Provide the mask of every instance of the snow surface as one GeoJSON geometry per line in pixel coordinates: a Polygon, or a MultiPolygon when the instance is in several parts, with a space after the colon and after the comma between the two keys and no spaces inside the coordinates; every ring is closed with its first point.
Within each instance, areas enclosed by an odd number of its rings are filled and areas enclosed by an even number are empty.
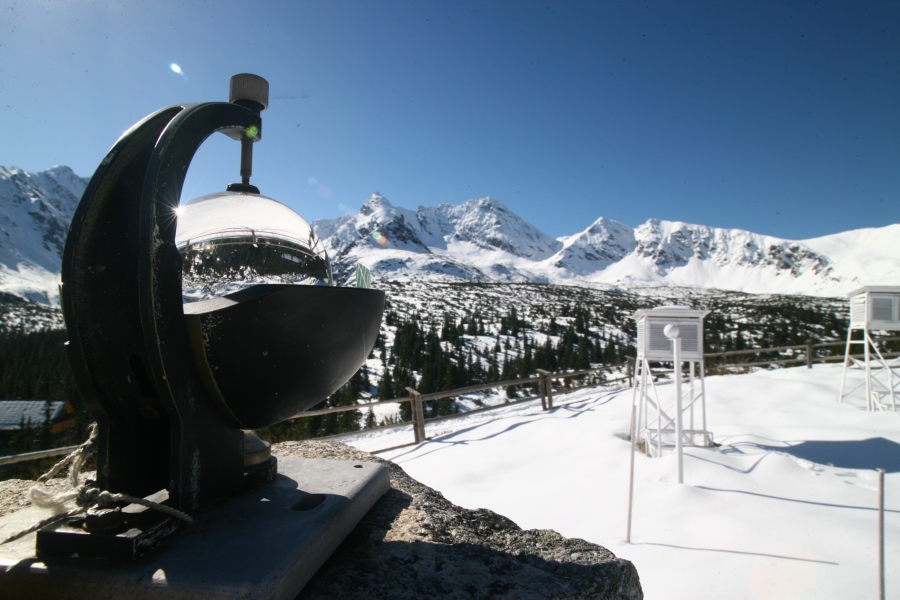
{"type": "MultiPolygon", "coordinates": [[[[632,544],[625,543],[630,445],[626,440],[632,396],[631,389],[586,389],[559,396],[556,410],[542,413],[536,401],[429,425],[427,443],[382,453],[420,481],[441,491],[449,500],[468,508],[488,508],[510,518],[524,528],[548,528],[600,544],[637,565],[646,598],[679,599],[842,598],[876,598],[877,590],[877,467],[886,468],[886,535],[887,598],[900,595],[900,576],[892,568],[900,559],[900,414],[865,412],[861,396],[844,405],[837,402],[842,366],[817,364],[813,369],[793,368],[707,378],[709,425],[721,447],[685,449],[685,485],[677,485],[674,453],[655,459],[636,454],[632,544]]],[[[412,441],[409,427],[386,432],[364,432],[347,443],[369,450],[412,441]]],[[[850,383],[861,381],[861,371],[850,371],[850,383]]],[[[672,385],[663,383],[659,391],[671,394],[672,385]]]]}

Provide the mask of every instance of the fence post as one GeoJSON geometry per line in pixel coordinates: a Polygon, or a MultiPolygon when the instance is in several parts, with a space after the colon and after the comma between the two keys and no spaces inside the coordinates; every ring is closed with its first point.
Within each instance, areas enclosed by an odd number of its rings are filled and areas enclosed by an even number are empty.
{"type": "Polygon", "coordinates": [[[543,377],[543,383],[547,398],[546,405],[543,406],[544,410],[553,410],[553,405],[552,390],[551,373],[548,371],[542,369],[538,369],[538,373],[543,377]]]}
{"type": "MultiPolygon", "coordinates": [[[[538,384],[539,389],[542,408],[543,412],[547,410],[546,396],[545,385],[543,384],[546,382],[542,379],[538,384]]],[[[540,370],[539,371],[540,374],[540,370]]]]}
{"type": "Polygon", "coordinates": [[[628,382],[629,387],[633,387],[633,383],[635,364],[635,358],[628,356],[630,357],[626,357],[627,361],[626,373],[627,373],[628,382]]]}
{"type": "Polygon", "coordinates": [[[552,374],[548,372],[546,375],[546,384],[547,400],[548,410],[552,410],[554,408],[553,404],[552,383],[551,376],[552,374]]]}
{"type": "Polygon", "coordinates": [[[415,443],[420,443],[426,440],[425,433],[424,412],[421,394],[413,388],[407,387],[406,389],[410,394],[412,409],[412,416],[414,431],[415,443]]]}
{"type": "Polygon", "coordinates": [[[807,368],[812,369],[812,354],[813,350],[812,348],[813,340],[807,339],[805,343],[806,345],[806,356],[807,368]]]}

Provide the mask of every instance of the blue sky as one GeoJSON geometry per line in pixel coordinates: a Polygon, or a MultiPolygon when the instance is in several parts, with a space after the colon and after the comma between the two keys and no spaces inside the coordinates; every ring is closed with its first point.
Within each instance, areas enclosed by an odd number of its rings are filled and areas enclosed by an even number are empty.
{"type": "MultiPolygon", "coordinates": [[[[491,195],[553,237],[577,233],[602,215],[635,226],[650,218],[680,220],[798,239],[900,222],[900,2],[592,2],[464,1],[123,2],[0,0],[0,120],[6,135],[0,147],[0,165],[39,170],[61,163],[88,177],[120,133],[157,108],[180,102],[226,100],[229,75],[251,71],[271,81],[271,106],[263,115],[263,141],[256,146],[253,182],[265,193],[290,205],[308,219],[331,218],[356,209],[376,189],[396,205],[413,208],[491,195]]],[[[215,191],[238,179],[239,145],[218,134],[206,143],[192,165],[183,195],[187,198],[215,191]]]]}

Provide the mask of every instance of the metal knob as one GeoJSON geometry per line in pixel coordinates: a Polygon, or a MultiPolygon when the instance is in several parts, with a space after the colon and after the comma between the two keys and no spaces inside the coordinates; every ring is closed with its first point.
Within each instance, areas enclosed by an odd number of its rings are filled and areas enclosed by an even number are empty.
{"type": "Polygon", "coordinates": [[[264,110],[268,107],[269,93],[269,85],[268,81],[257,75],[246,73],[234,74],[230,79],[229,102],[239,104],[260,111],[264,110]]]}

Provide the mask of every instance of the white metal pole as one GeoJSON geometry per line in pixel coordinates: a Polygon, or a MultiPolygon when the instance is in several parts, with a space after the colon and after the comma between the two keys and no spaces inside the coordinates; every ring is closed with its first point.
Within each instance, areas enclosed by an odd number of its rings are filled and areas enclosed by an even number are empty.
{"type": "MultiPolygon", "coordinates": [[[[638,378],[638,361],[636,358],[633,364],[634,364],[633,379],[632,378],[633,384],[632,407],[641,402],[642,398],[638,398],[638,388],[641,387],[638,378]]],[[[640,413],[637,418],[640,419],[640,413]]]]}
{"type": "MultiPolygon", "coordinates": [[[[843,364],[844,368],[843,369],[842,379],[839,398],[839,403],[842,403],[844,392],[847,372],[851,346],[853,327],[852,329],[852,323],[849,329],[848,327],[848,336],[845,351],[845,356],[843,364]]],[[[851,314],[852,312],[852,302],[851,304],[851,314]]]]}
{"type": "Polygon", "coordinates": [[[704,445],[709,447],[710,441],[707,432],[706,400],[705,395],[705,368],[704,359],[699,360],[701,400],[702,414],[702,426],[704,433],[704,445]]]}
{"type": "Polygon", "coordinates": [[[631,533],[632,511],[633,500],[634,472],[635,448],[636,442],[635,438],[637,430],[636,415],[636,408],[633,402],[632,406],[630,439],[631,443],[630,460],[630,471],[629,488],[628,503],[627,524],[626,543],[631,543],[631,533]]]}
{"type": "Polygon", "coordinates": [[[662,447],[661,443],[662,437],[662,422],[663,406],[655,389],[653,390],[656,397],[657,404],[656,408],[657,410],[656,447],[656,457],[662,457],[662,447]]]}
{"type": "Polygon", "coordinates": [[[866,387],[867,406],[868,410],[873,411],[875,410],[871,395],[871,373],[870,350],[870,340],[868,326],[867,322],[864,331],[864,355],[865,365],[866,387]]]}
{"type": "Polygon", "coordinates": [[[678,483],[682,485],[684,481],[683,472],[683,453],[682,390],[681,353],[681,338],[674,338],[674,357],[677,365],[675,382],[676,388],[676,443],[678,483]]]}
{"type": "Polygon", "coordinates": [[[664,333],[673,343],[675,383],[676,407],[676,441],[677,471],[678,483],[683,485],[683,449],[682,400],[681,343],[679,327],[673,324],[669,324],[664,329],[664,333]]]}
{"type": "Polygon", "coordinates": [[[656,400],[656,457],[661,457],[662,453],[661,441],[662,435],[662,430],[661,419],[663,411],[663,406],[652,380],[652,373],[649,368],[649,361],[644,360],[647,364],[648,378],[649,386],[653,389],[656,400]]]}
{"type": "Polygon", "coordinates": [[[879,529],[879,547],[878,549],[879,555],[878,559],[879,563],[879,600],[885,600],[885,591],[884,540],[884,476],[885,470],[881,468],[878,469],[879,479],[879,521],[878,525],[879,529]]]}
{"type": "MultiPolygon", "coordinates": [[[[643,360],[640,363],[640,383],[641,389],[638,401],[638,415],[637,420],[636,435],[640,435],[643,439],[647,424],[648,419],[647,415],[646,396],[646,388],[644,380],[643,360]]],[[[644,451],[645,455],[649,455],[649,446],[645,443],[644,451]]],[[[637,370],[635,373],[635,381],[637,385],[637,370]]],[[[638,369],[638,363],[636,360],[636,369],[638,369]]]]}
{"type": "Polygon", "coordinates": [[[691,436],[691,444],[694,445],[694,435],[695,427],[694,416],[695,390],[694,361],[688,361],[689,367],[689,387],[690,409],[690,430],[692,431],[691,436]]]}

